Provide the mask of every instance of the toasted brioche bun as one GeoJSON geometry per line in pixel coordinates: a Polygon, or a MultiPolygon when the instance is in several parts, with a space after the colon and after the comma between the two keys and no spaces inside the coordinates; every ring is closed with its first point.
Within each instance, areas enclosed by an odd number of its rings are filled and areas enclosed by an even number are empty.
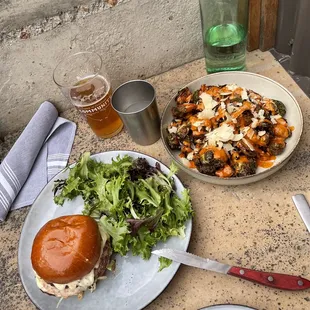
{"type": "Polygon", "coordinates": [[[89,273],[94,267],[100,257],[101,245],[102,240],[98,226],[95,220],[90,217],[82,215],[71,215],[69,216],[63,216],[52,220],[46,223],[40,230],[36,236],[33,243],[31,257],[32,265],[34,270],[42,279],[48,283],[65,284],[80,279],[89,273]]]}

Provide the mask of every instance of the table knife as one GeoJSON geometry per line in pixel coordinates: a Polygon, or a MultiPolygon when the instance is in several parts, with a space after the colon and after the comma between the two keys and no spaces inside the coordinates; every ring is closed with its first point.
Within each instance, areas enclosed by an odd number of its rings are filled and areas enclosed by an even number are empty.
{"type": "Polygon", "coordinates": [[[300,194],[292,196],[293,201],[301,217],[309,232],[310,232],[310,207],[304,195],[300,194]]]}
{"type": "Polygon", "coordinates": [[[194,267],[225,274],[233,276],[260,284],[279,289],[286,290],[290,290],[294,291],[303,290],[310,288],[310,281],[302,277],[285,274],[258,271],[241,267],[227,265],[210,259],[200,257],[190,253],[178,250],[170,249],[163,249],[161,250],[156,250],[152,251],[153,254],[167,258],[179,263],[194,267]]]}

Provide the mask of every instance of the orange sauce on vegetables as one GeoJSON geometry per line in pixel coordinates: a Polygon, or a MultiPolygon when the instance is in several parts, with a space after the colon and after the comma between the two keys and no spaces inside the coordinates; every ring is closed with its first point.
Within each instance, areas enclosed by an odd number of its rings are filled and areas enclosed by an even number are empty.
{"type": "Polygon", "coordinates": [[[258,134],[254,133],[252,129],[251,129],[247,132],[246,137],[247,139],[254,144],[260,146],[266,146],[268,143],[268,139],[266,135],[260,136],[258,134]]]}
{"type": "Polygon", "coordinates": [[[275,161],[266,161],[259,159],[257,161],[257,166],[263,168],[269,168],[273,166],[274,162],[275,161]]]}
{"type": "Polygon", "coordinates": [[[242,107],[235,112],[231,114],[231,117],[236,119],[237,118],[244,112],[247,110],[250,110],[251,108],[251,103],[247,101],[245,101],[242,106],[242,107]]]}
{"type": "Polygon", "coordinates": [[[210,86],[206,92],[207,93],[210,95],[215,97],[219,95],[219,91],[220,91],[219,87],[215,86],[212,86],[211,88],[210,86]]]}
{"type": "Polygon", "coordinates": [[[200,137],[200,136],[205,134],[205,132],[196,130],[194,131],[192,131],[193,138],[194,137],[200,137]]]}
{"type": "Polygon", "coordinates": [[[261,152],[259,155],[257,162],[257,166],[263,168],[268,168],[272,167],[276,158],[276,156],[271,155],[261,152]]]}
{"type": "Polygon", "coordinates": [[[184,146],[182,147],[181,148],[181,152],[183,153],[187,153],[187,154],[192,152],[193,151],[190,147],[184,146]]]}
{"type": "Polygon", "coordinates": [[[210,120],[209,119],[205,119],[204,122],[204,126],[211,128],[212,126],[212,124],[210,120]]]}
{"type": "Polygon", "coordinates": [[[220,107],[219,107],[217,111],[218,113],[218,114],[215,118],[217,121],[225,117],[225,110],[220,107]]]}
{"type": "Polygon", "coordinates": [[[285,125],[280,124],[276,124],[273,129],[274,131],[275,136],[286,138],[288,138],[290,133],[289,130],[289,128],[285,125]]]}
{"type": "Polygon", "coordinates": [[[217,147],[213,146],[209,146],[205,148],[200,149],[199,155],[203,155],[204,154],[208,151],[210,150],[213,151],[214,157],[215,159],[219,159],[227,163],[228,157],[224,149],[218,149],[217,147]]]}
{"type": "Polygon", "coordinates": [[[227,162],[228,158],[227,154],[224,149],[221,149],[215,148],[214,153],[214,157],[215,159],[219,159],[223,161],[223,162],[227,162]]]}
{"type": "Polygon", "coordinates": [[[195,161],[189,161],[189,168],[193,168],[192,169],[196,168],[196,166],[194,162],[195,161]]]}
{"type": "Polygon", "coordinates": [[[275,113],[275,106],[272,100],[268,99],[265,99],[266,102],[265,103],[263,106],[265,109],[271,112],[275,113]]]}

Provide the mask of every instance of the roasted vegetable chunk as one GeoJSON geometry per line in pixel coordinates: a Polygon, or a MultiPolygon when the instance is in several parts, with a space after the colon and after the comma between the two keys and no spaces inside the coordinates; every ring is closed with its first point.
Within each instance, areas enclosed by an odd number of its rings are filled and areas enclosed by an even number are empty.
{"type": "Polygon", "coordinates": [[[219,177],[223,178],[227,178],[233,176],[234,172],[233,168],[229,165],[226,164],[224,167],[216,171],[216,175],[219,177]]]}
{"type": "Polygon", "coordinates": [[[268,152],[271,156],[272,155],[276,156],[280,154],[284,151],[286,144],[285,139],[279,137],[275,137],[277,138],[272,139],[268,147],[268,152]]]}
{"type": "Polygon", "coordinates": [[[192,98],[192,102],[195,103],[197,103],[199,100],[199,90],[196,90],[193,94],[192,98]]]}
{"type": "Polygon", "coordinates": [[[197,109],[197,105],[192,103],[190,104],[185,103],[172,108],[172,114],[175,118],[180,119],[178,118],[183,118],[186,114],[191,112],[197,109]]]}
{"type": "Polygon", "coordinates": [[[275,136],[281,137],[283,138],[287,138],[291,136],[291,131],[289,127],[288,128],[287,124],[283,125],[284,124],[276,124],[274,127],[273,131],[275,136]]]}
{"type": "Polygon", "coordinates": [[[177,135],[178,134],[172,133],[168,133],[167,140],[168,144],[172,150],[180,149],[181,148],[180,143],[180,141],[177,135]]]}
{"type": "Polygon", "coordinates": [[[177,133],[178,137],[183,140],[184,139],[187,137],[190,129],[188,125],[184,124],[182,125],[178,128],[177,133]]]}
{"type": "Polygon", "coordinates": [[[257,155],[257,154],[254,147],[251,143],[250,141],[249,141],[245,138],[244,138],[238,142],[237,143],[236,145],[238,149],[239,149],[241,153],[249,157],[256,157],[257,155]]]}
{"type": "Polygon", "coordinates": [[[255,158],[244,156],[246,155],[239,155],[238,153],[234,153],[232,156],[232,167],[234,168],[236,176],[237,176],[241,177],[255,174],[257,166],[257,164],[255,158]]]}
{"type": "Polygon", "coordinates": [[[286,108],[285,106],[281,101],[277,100],[273,100],[276,105],[278,114],[279,114],[283,117],[286,113],[286,108]]]}
{"type": "Polygon", "coordinates": [[[253,114],[250,112],[252,111],[246,110],[243,114],[238,117],[238,123],[242,125],[242,127],[247,126],[249,126],[252,122],[253,114]]]}
{"type": "Polygon", "coordinates": [[[269,133],[270,134],[274,133],[273,132],[273,126],[274,126],[271,121],[264,119],[266,120],[264,120],[260,122],[259,123],[256,128],[257,130],[261,131],[265,131],[269,133]]]}
{"type": "Polygon", "coordinates": [[[192,96],[192,94],[188,87],[181,89],[178,93],[175,99],[177,103],[178,104],[182,104],[190,101],[192,96]]]}
{"type": "Polygon", "coordinates": [[[215,158],[214,153],[212,150],[208,150],[207,152],[203,154],[199,157],[194,160],[194,162],[199,172],[209,175],[215,175],[216,171],[219,169],[223,168],[225,166],[225,162],[224,160],[215,158]]]}

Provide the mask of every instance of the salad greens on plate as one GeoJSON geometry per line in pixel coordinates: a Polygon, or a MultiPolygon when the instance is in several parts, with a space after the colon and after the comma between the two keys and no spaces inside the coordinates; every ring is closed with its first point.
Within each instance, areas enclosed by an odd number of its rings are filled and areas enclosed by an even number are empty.
{"type": "MultiPolygon", "coordinates": [[[[134,159],[128,155],[121,157],[119,156],[110,163],[99,162],[90,158],[90,152],[83,154],[78,162],[72,167],[66,180],[56,180],[54,188],[54,200],[56,204],[63,205],[66,199],[70,200],[81,195],[84,201],[83,215],[88,215],[98,220],[99,228],[104,230],[111,236],[113,251],[124,256],[130,249],[133,255],[139,255],[144,259],[150,259],[152,247],[159,241],[165,241],[171,236],[178,236],[182,238],[185,236],[185,223],[192,216],[193,212],[188,189],[184,189],[181,199],[175,192],[173,175],[178,171],[173,163],[170,168],[170,172],[167,176],[162,172],[158,163],[153,167],[143,158],[134,159]]],[[[170,265],[171,261],[160,257],[160,270],[170,265]]]]}

